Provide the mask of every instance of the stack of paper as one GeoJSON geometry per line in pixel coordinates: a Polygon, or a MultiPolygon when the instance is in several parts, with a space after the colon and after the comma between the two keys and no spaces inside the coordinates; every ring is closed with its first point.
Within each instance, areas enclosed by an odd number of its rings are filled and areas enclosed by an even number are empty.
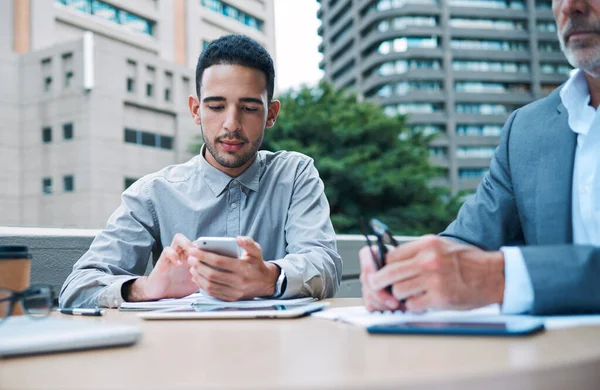
{"type": "Polygon", "coordinates": [[[317,300],[316,298],[306,297],[308,298],[286,299],[282,300],[278,299],[270,299],[256,298],[252,300],[229,302],[220,300],[216,298],[198,292],[185,297],[177,299],[162,299],[157,301],[141,302],[124,302],[120,305],[119,309],[123,311],[143,311],[190,306],[214,306],[225,307],[248,308],[256,308],[282,304],[291,305],[308,303],[317,300]]]}
{"type": "Polygon", "coordinates": [[[502,315],[498,304],[485,307],[467,311],[431,311],[421,314],[406,312],[368,312],[364,306],[358,306],[334,308],[311,314],[315,317],[340,321],[363,327],[375,325],[416,321],[472,321],[485,322],[504,321],[514,319],[543,319],[546,329],[557,329],[580,326],[600,326],[600,315],[584,315],[550,316],[508,315],[502,315]]]}

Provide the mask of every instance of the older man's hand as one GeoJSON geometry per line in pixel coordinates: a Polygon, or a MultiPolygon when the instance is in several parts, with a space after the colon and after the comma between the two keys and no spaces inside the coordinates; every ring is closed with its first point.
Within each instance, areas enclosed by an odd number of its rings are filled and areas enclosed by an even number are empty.
{"type": "Polygon", "coordinates": [[[390,296],[382,290],[391,285],[393,297],[396,301],[406,300],[406,308],[411,311],[420,312],[430,309],[444,309],[465,310],[496,303],[502,304],[504,292],[504,257],[502,252],[486,252],[476,247],[462,244],[437,236],[425,236],[417,240],[400,246],[389,252],[386,258],[386,267],[376,272],[367,272],[363,277],[368,283],[365,300],[374,310],[381,310],[382,304],[389,301],[390,296]]]}

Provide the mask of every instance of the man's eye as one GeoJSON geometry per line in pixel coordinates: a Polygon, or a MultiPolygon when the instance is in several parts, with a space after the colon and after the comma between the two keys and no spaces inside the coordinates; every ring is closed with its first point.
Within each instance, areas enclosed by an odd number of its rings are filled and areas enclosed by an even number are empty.
{"type": "Polygon", "coordinates": [[[225,107],[221,105],[216,106],[212,106],[210,105],[207,107],[211,110],[215,111],[219,111],[223,109],[225,107]]]}
{"type": "Polygon", "coordinates": [[[252,107],[243,107],[244,111],[249,112],[257,112],[258,110],[258,108],[252,107]]]}

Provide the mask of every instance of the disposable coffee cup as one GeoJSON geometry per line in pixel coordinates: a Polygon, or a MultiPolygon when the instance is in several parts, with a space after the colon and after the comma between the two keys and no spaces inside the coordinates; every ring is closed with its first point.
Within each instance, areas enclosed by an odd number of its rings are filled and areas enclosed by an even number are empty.
{"type": "MultiPolygon", "coordinates": [[[[17,245],[0,245],[0,287],[15,291],[21,291],[29,287],[30,281],[30,272],[32,256],[27,246],[17,245]]],[[[22,315],[23,313],[19,303],[13,307],[12,315],[22,315]]]]}

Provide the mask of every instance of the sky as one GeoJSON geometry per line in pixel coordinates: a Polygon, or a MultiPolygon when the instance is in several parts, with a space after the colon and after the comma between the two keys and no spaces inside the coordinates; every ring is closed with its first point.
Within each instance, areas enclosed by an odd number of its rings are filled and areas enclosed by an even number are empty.
{"type": "Polygon", "coordinates": [[[317,52],[321,40],[317,33],[320,22],[316,15],[319,5],[316,0],[275,0],[275,29],[276,51],[276,81],[279,91],[284,91],[290,88],[297,88],[302,84],[314,85],[322,78],[323,74],[318,65],[322,58],[321,53],[317,52]]]}

